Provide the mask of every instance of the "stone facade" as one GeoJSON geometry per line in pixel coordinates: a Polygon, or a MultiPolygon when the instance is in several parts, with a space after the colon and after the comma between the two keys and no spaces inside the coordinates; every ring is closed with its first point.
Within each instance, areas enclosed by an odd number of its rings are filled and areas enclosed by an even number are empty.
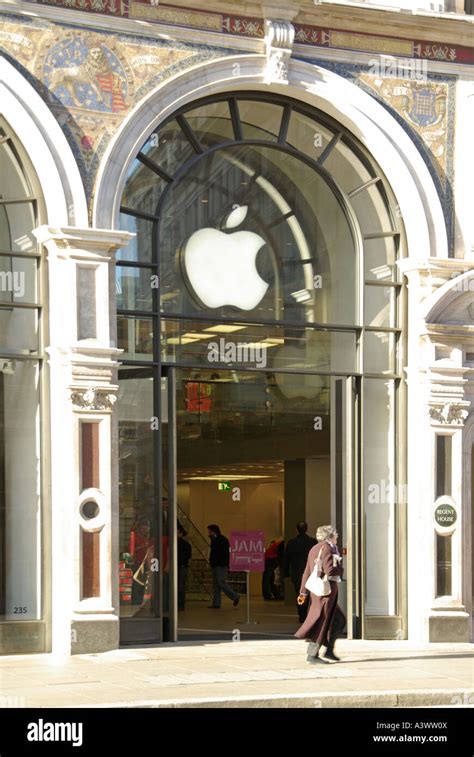
{"type": "Polygon", "coordinates": [[[375,155],[395,193],[407,235],[408,256],[401,266],[408,284],[407,437],[408,529],[407,556],[408,594],[408,638],[417,641],[465,641],[472,638],[472,529],[471,452],[474,441],[474,227],[469,203],[474,167],[471,144],[474,108],[472,25],[466,17],[413,16],[368,8],[333,10],[306,2],[245,3],[245,15],[240,12],[241,3],[156,3],[151,0],[50,0],[50,2],[0,3],[0,93],[4,93],[5,118],[25,147],[42,183],[47,221],[35,233],[48,257],[50,342],[47,346],[51,416],[51,541],[45,545],[52,555],[50,649],[70,653],[72,633],[81,636],[73,652],[101,651],[118,645],[118,588],[112,565],[116,564],[118,504],[114,435],[117,361],[113,267],[114,254],[131,236],[117,229],[118,204],[127,169],[146,136],[176,108],[203,95],[234,89],[273,89],[314,105],[344,123],[375,155]],[[101,596],[81,601],[79,564],[69,556],[77,553],[77,533],[70,520],[81,504],[77,435],[82,419],[100,422],[100,450],[104,474],[96,496],[102,514],[94,527],[102,534],[101,596]],[[453,544],[453,597],[434,599],[433,528],[434,439],[439,429],[452,436],[454,488],[452,495],[459,516],[453,544]],[[94,271],[94,303],[88,290],[76,287],[80,267],[94,271]],[[65,586],[74,588],[68,601],[63,601],[65,586]]]}

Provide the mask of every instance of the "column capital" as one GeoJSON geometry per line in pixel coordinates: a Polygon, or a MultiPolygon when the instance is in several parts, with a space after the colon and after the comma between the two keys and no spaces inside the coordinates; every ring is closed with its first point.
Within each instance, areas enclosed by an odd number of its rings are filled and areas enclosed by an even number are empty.
{"type": "Polygon", "coordinates": [[[401,273],[409,278],[416,274],[422,277],[432,277],[436,279],[441,279],[442,283],[460,274],[474,269],[474,260],[469,259],[451,258],[414,258],[410,257],[398,261],[397,265],[401,273]]]}
{"type": "Polygon", "coordinates": [[[98,256],[103,260],[105,256],[111,256],[118,249],[124,246],[136,235],[124,230],[80,228],[71,226],[58,228],[44,225],[37,228],[33,232],[39,243],[45,245],[50,252],[56,252],[57,256],[65,259],[98,256]]]}
{"type": "Polygon", "coordinates": [[[70,398],[74,408],[82,411],[86,410],[96,412],[111,411],[117,399],[117,394],[118,386],[111,385],[106,387],[102,386],[97,386],[77,388],[71,392],[70,398]]]}
{"type": "Polygon", "coordinates": [[[438,400],[431,400],[429,403],[429,413],[431,421],[431,425],[438,426],[455,426],[459,427],[463,426],[469,414],[470,402],[466,401],[456,401],[441,402],[438,400]]]}

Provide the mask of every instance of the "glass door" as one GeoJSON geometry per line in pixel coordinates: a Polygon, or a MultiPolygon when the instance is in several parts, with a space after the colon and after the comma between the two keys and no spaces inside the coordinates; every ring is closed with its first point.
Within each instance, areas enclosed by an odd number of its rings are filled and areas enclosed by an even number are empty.
{"type": "MultiPolygon", "coordinates": [[[[120,639],[121,644],[141,642],[146,643],[162,641],[163,588],[160,567],[166,556],[163,537],[163,522],[166,517],[160,494],[160,425],[166,421],[161,412],[161,387],[158,370],[155,366],[124,366],[119,369],[118,434],[119,441],[118,456],[119,494],[120,502],[118,571],[119,575],[120,639]]],[[[166,396],[166,386],[163,391],[166,396]]]]}
{"type": "Polygon", "coordinates": [[[163,595],[163,606],[162,610],[163,624],[163,641],[178,641],[178,613],[177,604],[178,588],[177,543],[178,507],[177,498],[177,420],[176,413],[177,369],[172,367],[163,368],[164,375],[161,380],[161,393],[163,425],[161,434],[162,442],[162,499],[167,518],[163,522],[163,542],[164,548],[162,577],[163,595]]]}
{"type": "Polygon", "coordinates": [[[360,638],[361,634],[360,567],[360,537],[359,526],[360,520],[358,512],[357,436],[359,405],[359,394],[356,377],[346,378],[333,378],[331,386],[331,406],[333,410],[331,417],[331,506],[332,522],[336,524],[339,535],[339,548],[344,557],[344,579],[340,587],[340,604],[347,617],[347,638],[360,638]]]}
{"type": "Polygon", "coordinates": [[[169,565],[163,572],[164,597],[168,599],[163,614],[164,640],[231,639],[237,622],[242,621],[249,590],[252,616],[258,625],[241,631],[271,638],[292,637],[299,624],[293,582],[287,578],[280,562],[286,542],[296,536],[296,523],[308,521],[308,534],[314,536],[317,527],[331,521],[330,376],[224,369],[178,368],[167,368],[167,423],[162,425],[162,463],[163,489],[167,496],[169,565]],[[209,555],[208,524],[217,524],[222,535],[229,539],[234,532],[261,532],[268,555],[268,575],[252,574],[247,588],[245,576],[229,569],[225,579],[227,590],[222,590],[219,613],[210,612],[210,605],[216,605],[209,555]],[[278,553],[270,574],[270,549],[283,541],[283,551],[278,553]],[[192,548],[189,564],[183,565],[184,548],[184,541],[192,548]],[[235,609],[233,591],[242,596],[239,610],[235,609]],[[172,530],[180,525],[183,529],[177,540],[172,530]],[[184,573],[185,589],[180,591],[184,573]]]}
{"type": "MultiPolygon", "coordinates": [[[[120,573],[121,643],[151,643],[189,637],[190,630],[199,631],[201,639],[217,620],[225,627],[226,599],[219,617],[206,611],[211,597],[197,596],[189,565],[186,606],[179,609],[178,526],[182,525],[191,544],[194,567],[205,572],[208,556],[207,523],[218,523],[226,537],[234,530],[264,531],[266,548],[274,540],[294,538],[296,523],[307,519],[311,536],[320,525],[335,521],[341,537],[339,543],[345,554],[345,581],[341,588],[341,603],[348,618],[348,637],[360,636],[359,565],[356,450],[358,395],[355,379],[316,375],[176,367],[126,366],[120,369],[119,429],[120,513],[120,573]]],[[[282,590],[280,616],[289,615],[285,633],[293,634],[298,624],[292,586],[285,585],[280,575],[282,590]]],[[[259,622],[263,628],[272,605],[264,602],[261,576],[251,585],[252,606],[263,615],[259,622]]],[[[229,575],[230,587],[241,594],[244,590],[236,584],[238,576],[229,575]]],[[[231,629],[235,628],[235,615],[231,615],[231,629]]],[[[201,589],[207,588],[203,577],[201,589]]]]}
{"type": "Polygon", "coordinates": [[[177,615],[176,598],[176,528],[172,528],[177,521],[176,480],[176,381],[174,368],[163,369],[161,376],[157,366],[123,366],[119,372],[119,482],[120,504],[119,557],[120,643],[150,643],[176,640],[177,615]]]}

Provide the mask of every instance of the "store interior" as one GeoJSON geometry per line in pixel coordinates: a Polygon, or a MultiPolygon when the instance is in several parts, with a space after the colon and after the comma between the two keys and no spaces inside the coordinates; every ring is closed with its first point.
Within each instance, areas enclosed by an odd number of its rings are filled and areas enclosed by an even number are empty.
{"type": "MultiPolygon", "coordinates": [[[[229,583],[241,596],[238,608],[224,595],[218,613],[208,609],[212,602],[212,574],[208,563],[210,542],[206,526],[216,523],[228,539],[234,531],[262,531],[265,548],[276,542],[296,536],[296,522],[308,521],[308,533],[314,535],[317,526],[330,521],[331,503],[331,465],[330,382],[328,378],[308,375],[286,375],[283,382],[274,374],[265,372],[188,369],[179,369],[176,394],[177,488],[178,518],[193,552],[188,569],[185,608],[178,613],[178,638],[218,638],[238,630],[243,634],[292,635],[298,624],[293,586],[285,576],[284,562],[278,566],[272,577],[272,600],[262,597],[262,572],[250,573],[248,593],[246,573],[229,572],[229,583]]],[[[145,441],[149,436],[149,408],[143,408],[150,379],[133,369],[133,375],[123,382],[125,389],[121,403],[121,554],[130,554],[130,535],[140,520],[145,518],[152,500],[153,481],[152,454],[145,441]]],[[[151,590],[132,595],[135,574],[145,554],[142,550],[133,565],[121,562],[121,617],[149,616],[152,611],[151,590]]],[[[162,429],[163,449],[163,494],[165,509],[168,489],[167,417],[162,429]]],[[[143,538],[154,541],[150,530],[143,538]]]]}

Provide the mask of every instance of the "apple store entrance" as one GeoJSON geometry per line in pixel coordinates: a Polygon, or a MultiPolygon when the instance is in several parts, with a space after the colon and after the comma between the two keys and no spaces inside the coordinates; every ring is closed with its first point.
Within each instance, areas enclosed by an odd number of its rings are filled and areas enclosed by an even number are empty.
{"type": "MultiPolygon", "coordinates": [[[[262,531],[273,569],[250,577],[249,592],[256,621],[250,633],[293,634],[297,623],[293,586],[285,576],[287,565],[272,556],[280,541],[296,536],[296,522],[307,521],[312,535],[318,525],[335,522],[347,553],[343,601],[349,618],[348,635],[362,635],[369,615],[388,617],[397,628],[399,567],[395,547],[400,522],[390,500],[373,508],[364,493],[364,481],[394,484],[403,467],[395,437],[404,394],[400,371],[403,364],[403,290],[396,263],[403,251],[403,232],[388,182],[364,147],[336,121],[302,103],[269,92],[235,92],[188,104],[152,132],[130,165],[121,205],[121,226],[136,235],[118,255],[116,270],[118,348],[122,350],[119,374],[119,467],[120,519],[119,552],[121,642],[228,637],[246,612],[224,597],[219,613],[207,609],[220,600],[213,594],[207,526],[216,523],[227,538],[234,531],[262,531]],[[187,535],[177,539],[178,525],[187,535]]],[[[246,575],[231,573],[229,597],[247,592],[246,575]]]]}
{"type": "MultiPolygon", "coordinates": [[[[154,518],[153,483],[148,471],[153,470],[153,438],[147,433],[154,413],[150,369],[126,367],[120,370],[121,390],[120,417],[121,439],[121,610],[124,640],[158,640],[154,612],[162,619],[163,639],[229,639],[237,627],[244,637],[259,638],[294,634],[298,621],[295,593],[281,543],[296,536],[296,523],[307,520],[311,537],[319,525],[335,522],[341,536],[341,546],[347,548],[348,518],[354,518],[352,454],[354,443],[346,399],[354,407],[352,379],[304,374],[216,369],[170,368],[161,381],[161,465],[155,467],[161,481],[161,509],[159,525],[154,518]],[[209,556],[208,524],[216,524],[227,538],[235,531],[262,531],[266,551],[265,572],[250,573],[248,587],[246,572],[228,572],[228,584],[241,598],[238,608],[223,594],[220,613],[211,612],[210,607],[216,605],[209,556]],[[158,557],[157,537],[161,545],[161,582],[153,573],[153,559],[158,557]],[[250,592],[251,624],[247,626],[247,587],[250,592]]],[[[345,582],[341,600],[346,604],[345,582]]]]}

